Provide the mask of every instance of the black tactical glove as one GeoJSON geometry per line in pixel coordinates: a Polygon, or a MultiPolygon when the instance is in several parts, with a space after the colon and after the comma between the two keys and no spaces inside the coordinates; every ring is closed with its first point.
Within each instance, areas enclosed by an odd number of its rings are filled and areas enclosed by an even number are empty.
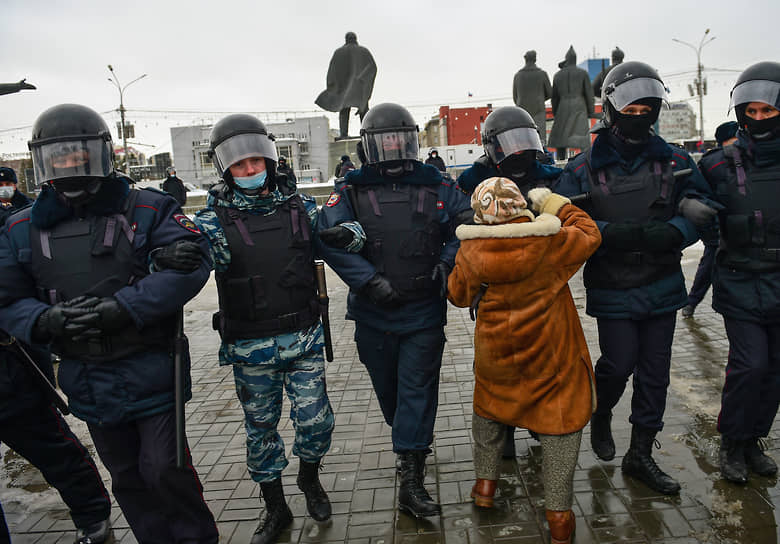
{"type": "Polygon", "coordinates": [[[81,334],[92,326],[91,324],[97,316],[93,309],[95,304],[100,300],[96,297],[88,296],[80,296],[65,302],[61,302],[51,306],[38,316],[32,330],[32,340],[37,343],[47,343],[57,338],[63,337],[72,338],[81,334]]]}
{"type": "Polygon", "coordinates": [[[602,243],[606,248],[622,250],[635,250],[639,249],[642,242],[642,226],[638,224],[626,223],[609,223],[604,229],[602,233],[602,243]]]}
{"type": "Polygon", "coordinates": [[[687,197],[680,200],[678,207],[678,212],[700,229],[711,226],[718,213],[716,209],[696,199],[687,197]]]}
{"type": "Polygon", "coordinates": [[[434,266],[431,277],[434,283],[434,288],[438,287],[439,297],[443,299],[447,296],[448,278],[451,268],[447,263],[441,261],[434,266]]]}
{"type": "Polygon", "coordinates": [[[652,252],[661,252],[679,249],[683,241],[683,235],[677,228],[666,222],[656,221],[652,221],[642,225],[642,248],[652,252]]]}
{"type": "Polygon", "coordinates": [[[318,235],[321,241],[327,246],[334,248],[344,249],[352,243],[354,239],[354,233],[349,229],[340,225],[318,231],[318,235]]]}
{"type": "Polygon", "coordinates": [[[386,278],[379,274],[375,274],[361,289],[361,292],[370,299],[373,303],[382,308],[387,309],[397,308],[401,304],[400,295],[386,278]]]}
{"type": "Polygon", "coordinates": [[[191,273],[198,269],[202,261],[203,255],[199,244],[193,241],[181,240],[177,240],[167,246],[154,250],[152,254],[152,258],[154,266],[157,270],[170,269],[191,273]]]}
{"type": "Polygon", "coordinates": [[[105,297],[96,300],[95,304],[91,308],[91,312],[83,319],[89,325],[83,332],[74,338],[74,340],[82,340],[92,338],[98,338],[104,334],[117,332],[121,330],[132,323],[132,318],[129,313],[119,302],[115,297],[105,297]]]}

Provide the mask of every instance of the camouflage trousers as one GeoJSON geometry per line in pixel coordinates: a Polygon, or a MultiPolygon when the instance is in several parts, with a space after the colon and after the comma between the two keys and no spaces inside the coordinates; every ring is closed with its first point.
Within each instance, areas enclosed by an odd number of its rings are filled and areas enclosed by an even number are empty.
{"type": "Polygon", "coordinates": [[[233,364],[233,368],[237,394],[245,414],[245,427],[247,435],[247,464],[252,479],[257,482],[267,482],[279,478],[288,464],[283,441],[277,430],[282,412],[283,389],[291,403],[290,418],[295,429],[295,437],[292,453],[307,462],[315,462],[321,459],[330,448],[334,419],[333,412],[327,396],[323,351],[315,351],[296,359],[284,360],[276,357],[261,364],[233,364]]]}

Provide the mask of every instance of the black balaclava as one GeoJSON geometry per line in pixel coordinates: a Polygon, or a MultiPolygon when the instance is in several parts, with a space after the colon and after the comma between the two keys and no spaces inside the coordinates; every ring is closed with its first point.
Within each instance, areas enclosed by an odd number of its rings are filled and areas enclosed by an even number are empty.
{"type": "Polygon", "coordinates": [[[780,115],[762,120],[756,120],[746,115],[745,112],[748,104],[741,104],[736,107],[737,113],[737,118],[741,120],[748,133],[754,140],[761,141],[774,139],[780,136],[780,115]]]}
{"type": "Polygon", "coordinates": [[[617,111],[614,112],[615,119],[613,124],[612,131],[617,138],[626,144],[633,145],[644,144],[649,138],[651,134],[650,129],[657,120],[660,114],[661,102],[661,98],[644,98],[631,103],[633,104],[646,105],[651,107],[652,109],[649,113],[641,115],[631,115],[623,114],[617,111]]]}
{"type": "Polygon", "coordinates": [[[509,155],[496,166],[500,173],[516,182],[525,181],[534,165],[536,154],[536,150],[527,150],[522,152],[509,155]]]}

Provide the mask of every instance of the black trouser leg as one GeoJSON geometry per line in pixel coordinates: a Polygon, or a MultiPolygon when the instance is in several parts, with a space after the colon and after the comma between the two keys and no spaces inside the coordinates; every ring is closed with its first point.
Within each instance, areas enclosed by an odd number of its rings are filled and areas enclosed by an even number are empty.
{"type": "Polygon", "coordinates": [[[90,431],[99,455],[112,475],[113,491],[136,538],[143,543],[169,543],[176,542],[216,544],[218,537],[215,521],[202,496],[202,487],[192,464],[188,449],[185,468],[177,469],[176,461],[175,416],[171,411],[106,429],[90,424],[90,431]]]}
{"type": "Polygon", "coordinates": [[[76,527],[83,528],[106,519],[110,517],[111,502],[94,462],[84,446],[73,433],[59,412],[50,404],[42,404],[10,420],[0,422],[0,440],[26,459],[40,470],[47,482],[56,488],[69,508],[71,517],[76,527]]]}

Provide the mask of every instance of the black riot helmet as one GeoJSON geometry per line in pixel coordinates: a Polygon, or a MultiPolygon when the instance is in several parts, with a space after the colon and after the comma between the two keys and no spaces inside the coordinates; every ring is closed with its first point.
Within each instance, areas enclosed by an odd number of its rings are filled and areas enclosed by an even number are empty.
{"type": "Polygon", "coordinates": [[[419,146],[418,141],[418,126],[409,111],[402,106],[392,103],[383,103],[370,108],[363,119],[360,131],[361,158],[366,164],[373,165],[385,164],[389,163],[397,165],[405,161],[418,161],[419,146]]]}
{"type": "Polygon", "coordinates": [[[278,158],[273,136],[268,133],[264,124],[254,116],[246,114],[233,114],[225,117],[216,123],[212,128],[210,135],[209,155],[212,159],[218,173],[226,182],[232,182],[232,177],[229,171],[230,166],[244,159],[251,157],[264,157],[269,178],[273,183],[275,176],[275,168],[278,158]]]}
{"type": "Polygon", "coordinates": [[[511,155],[527,151],[532,151],[534,157],[537,152],[543,153],[543,149],[538,129],[531,115],[525,109],[515,106],[504,106],[496,109],[489,114],[484,123],[482,134],[482,142],[485,152],[494,165],[498,165],[511,155]]]}
{"type": "Polygon", "coordinates": [[[730,107],[735,109],[738,122],[741,127],[745,127],[752,136],[762,139],[767,135],[780,132],[777,125],[780,121],[777,117],[758,121],[748,117],[745,113],[746,106],[751,102],[761,102],[780,110],[780,63],[767,61],[755,64],[749,67],[740,74],[734,87],[731,92],[731,100],[730,107]]]}
{"type": "Polygon", "coordinates": [[[87,191],[92,194],[96,193],[101,182],[114,171],[112,138],[107,124],[97,112],[85,106],[74,104],[61,104],[47,109],[34,122],[31,140],[28,143],[32,158],[35,177],[38,184],[51,182],[55,189],[70,198],[80,198],[87,191]]]}
{"type": "Polygon", "coordinates": [[[602,102],[604,106],[604,116],[601,125],[608,128],[614,126],[622,109],[631,104],[640,102],[651,106],[653,110],[648,119],[647,130],[657,120],[661,106],[667,99],[667,90],[657,71],[646,63],[635,61],[629,61],[615,65],[604,78],[602,89],[602,102]]]}

